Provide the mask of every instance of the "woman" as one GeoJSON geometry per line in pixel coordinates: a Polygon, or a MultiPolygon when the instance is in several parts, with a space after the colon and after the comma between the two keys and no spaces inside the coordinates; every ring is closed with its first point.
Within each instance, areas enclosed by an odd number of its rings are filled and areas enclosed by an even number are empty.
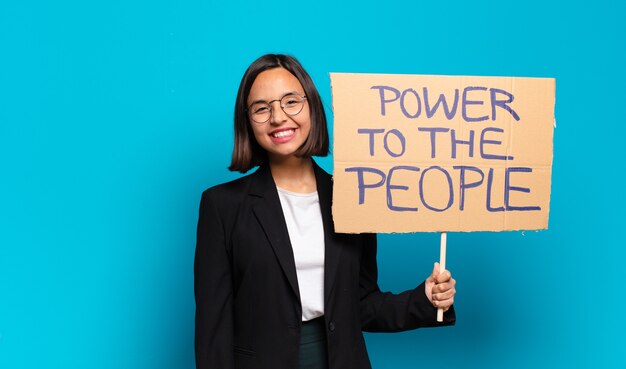
{"type": "Polygon", "coordinates": [[[381,292],[377,285],[376,234],[338,234],[334,232],[331,211],[332,180],[310,157],[328,155],[328,137],[325,115],[320,97],[310,77],[295,58],[284,55],[265,55],[253,62],[242,77],[235,105],[235,144],[230,169],[244,173],[255,166],[260,166],[255,172],[234,181],[213,187],[203,193],[200,208],[195,261],[196,335],[195,343],[197,367],[223,369],[371,368],[361,331],[398,331],[436,325],[436,307],[446,310],[443,325],[453,324],[456,318],[452,309],[455,282],[447,270],[440,275],[436,264],[432,275],[415,289],[399,294],[381,292]]]}

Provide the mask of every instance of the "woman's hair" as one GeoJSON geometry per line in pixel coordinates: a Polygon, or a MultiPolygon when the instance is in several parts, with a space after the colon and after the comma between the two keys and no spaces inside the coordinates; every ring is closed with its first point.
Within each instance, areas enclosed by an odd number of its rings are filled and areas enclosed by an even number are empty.
{"type": "Polygon", "coordinates": [[[267,153],[256,141],[251,126],[247,108],[247,102],[250,90],[257,76],[264,71],[282,67],[295,76],[303,87],[309,105],[311,128],[308,138],[294,154],[299,157],[328,156],[329,141],[326,118],[320,96],[309,75],[298,61],[293,56],[278,54],[266,54],[254,61],[247,69],[241,81],[236,99],[234,119],[235,139],[231,163],[229,170],[244,173],[250,169],[263,163],[267,158],[267,153]]]}

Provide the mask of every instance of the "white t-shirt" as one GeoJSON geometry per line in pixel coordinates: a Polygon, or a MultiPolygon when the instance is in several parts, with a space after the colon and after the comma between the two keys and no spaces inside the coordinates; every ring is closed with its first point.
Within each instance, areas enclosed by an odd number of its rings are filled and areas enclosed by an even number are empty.
{"type": "Polygon", "coordinates": [[[291,243],[293,250],[297,275],[302,308],[302,320],[307,321],[322,316],[324,312],[324,260],[325,254],[323,225],[318,193],[316,192],[305,194],[291,192],[283,189],[277,188],[291,243]]]}

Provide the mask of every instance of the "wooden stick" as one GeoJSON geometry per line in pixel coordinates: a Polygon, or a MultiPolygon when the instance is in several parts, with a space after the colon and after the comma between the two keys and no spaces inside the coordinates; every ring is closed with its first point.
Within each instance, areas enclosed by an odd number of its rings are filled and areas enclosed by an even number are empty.
{"type": "MultiPolygon", "coordinates": [[[[440,245],[440,274],[441,274],[445,271],[446,265],[446,253],[447,233],[445,232],[441,232],[440,245]]],[[[439,322],[443,322],[443,316],[444,312],[442,308],[438,308],[437,313],[437,321],[439,322]]]]}

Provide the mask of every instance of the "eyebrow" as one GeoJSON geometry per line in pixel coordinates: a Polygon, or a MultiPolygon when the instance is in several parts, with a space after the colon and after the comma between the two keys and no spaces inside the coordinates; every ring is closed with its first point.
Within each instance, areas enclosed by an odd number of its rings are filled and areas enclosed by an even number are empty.
{"type": "MultiPolygon", "coordinates": [[[[280,100],[286,96],[291,95],[299,95],[301,96],[302,94],[296,91],[290,91],[285,93],[278,99],[271,100],[271,101],[280,100]]],[[[260,99],[258,100],[253,101],[248,105],[252,105],[258,103],[266,103],[269,101],[260,99]]]]}

